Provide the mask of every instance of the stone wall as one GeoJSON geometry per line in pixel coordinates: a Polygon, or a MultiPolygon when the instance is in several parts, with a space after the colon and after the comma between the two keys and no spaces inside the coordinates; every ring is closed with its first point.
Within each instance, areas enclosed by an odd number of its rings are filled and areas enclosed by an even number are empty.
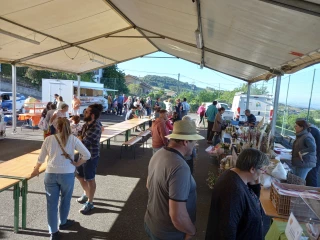
{"type": "MultiPolygon", "coordinates": [[[[37,99],[42,99],[42,93],[41,86],[39,90],[32,86],[23,82],[19,82],[19,79],[17,82],[17,92],[22,94],[26,96],[25,97],[31,96],[37,99]]],[[[3,77],[0,76],[0,92],[12,92],[12,80],[7,78],[3,77]]]]}

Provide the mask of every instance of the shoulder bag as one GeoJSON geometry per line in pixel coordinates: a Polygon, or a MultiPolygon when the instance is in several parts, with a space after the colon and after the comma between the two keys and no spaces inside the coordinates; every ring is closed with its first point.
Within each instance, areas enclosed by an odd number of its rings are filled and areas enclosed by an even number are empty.
{"type": "Polygon", "coordinates": [[[68,153],[66,152],[58,138],[56,134],[54,135],[63,153],[62,155],[67,159],[69,159],[71,162],[72,164],[74,161],[68,153]]]}

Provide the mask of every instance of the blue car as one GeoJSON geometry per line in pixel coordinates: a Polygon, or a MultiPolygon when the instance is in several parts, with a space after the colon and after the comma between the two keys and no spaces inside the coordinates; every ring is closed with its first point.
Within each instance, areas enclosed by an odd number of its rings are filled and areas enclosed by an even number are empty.
{"type": "MultiPolygon", "coordinates": [[[[5,111],[7,110],[12,111],[12,92],[0,92],[0,99],[2,99],[1,106],[5,111]]],[[[17,93],[16,96],[16,111],[21,111],[22,108],[26,99],[26,97],[22,94],[17,93]]]]}

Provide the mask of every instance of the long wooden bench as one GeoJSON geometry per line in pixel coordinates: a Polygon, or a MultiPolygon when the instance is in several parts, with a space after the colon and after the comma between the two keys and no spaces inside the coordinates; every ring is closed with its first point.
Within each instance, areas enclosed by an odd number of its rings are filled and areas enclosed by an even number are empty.
{"type": "MultiPolygon", "coordinates": [[[[120,155],[120,160],[122,156],[122,151],[123,147],[131,147],[129,148],[133,149],[133,155],[135,160],[135,148],[136,144],[141,143],[143,139],[142,138],[141,136],[137,136],[132,138],[128,141],[124,142],[121,146],[120,155]]],[[[143,150],[144,148],[144,143],[143,145],[143,150]]]]}

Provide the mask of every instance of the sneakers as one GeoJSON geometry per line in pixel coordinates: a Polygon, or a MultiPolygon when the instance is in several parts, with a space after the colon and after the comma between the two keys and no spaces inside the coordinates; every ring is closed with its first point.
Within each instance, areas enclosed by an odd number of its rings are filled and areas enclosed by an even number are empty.
{"type": "Polygon", "coordinates": [[[93,208],[94,210],[94,206],[93,203],[87,202],[83,205],[82,209],[79,210],[79,212],[83,214],[88,214],[93,208]]]}
{"type": "Polygon", "coordinates": [[[83,204],[87,202],[88,201],[88,197],[86,195],[82,195],[81,197],[77,199],[77,202],[83,204]]]}
{"type": "Polygon", "coordinates": [[[50,240],[59,240],[60,239],[59,232],[59,231],[56,232],[51,234],[50,236],[50,240]]]}
{"type": "Polygon", "coordinates": [[[75,222],[74,220],[67,219],[66,223],[64,224],[60,224],[59,227],[60,230],[64,230],[67,229],[72,226],[75,222]]]}

